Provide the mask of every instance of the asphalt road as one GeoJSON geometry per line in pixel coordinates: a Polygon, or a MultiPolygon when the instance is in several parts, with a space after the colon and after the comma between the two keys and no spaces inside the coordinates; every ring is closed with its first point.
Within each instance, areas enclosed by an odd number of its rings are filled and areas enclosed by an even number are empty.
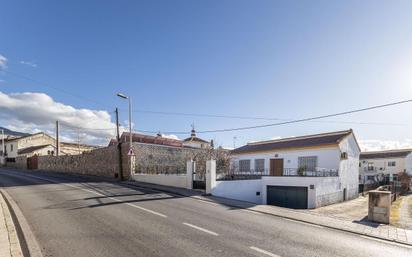
{"type": "Polygon", "coordinates": [[[84,178],[33,172],[22,172],[0,169],[0,184],[17,203],[30,226],[45,256],[82,256],[114,256],[118,257],[139,256],[192,256],[271,256],[292,257],[303,256],[397,256],[412,256],[412,249],[394,243],[371,239],[357,235],[239,209],[233,209],[229,207],[142,188],[128,188],[115,183],[96,181],[84,178]]]}

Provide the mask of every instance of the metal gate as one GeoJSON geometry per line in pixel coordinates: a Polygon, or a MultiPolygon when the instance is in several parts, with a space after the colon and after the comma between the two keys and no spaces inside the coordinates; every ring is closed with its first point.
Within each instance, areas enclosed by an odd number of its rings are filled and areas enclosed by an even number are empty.
{"type": "Polygon", "coordinates": [[[274,205],[282,207],[298,209],[307,209],[308,196],[307,187],[280,186],[267,186],[267,205],[274,205]]]}
{"type": "Polygon", "coordinates": [[[27,158],[27,168],[31,170],[36,169],[38,169],[38,157],[39,156],[35,155],[34,156],[27,158]]]}
{"type": "Polygon", "coordinates": [[[192,183],[193,189],[197,189],[206,190],[206,181],[205,174],[194,172],[193,175],[193,185],[192,183]]]}

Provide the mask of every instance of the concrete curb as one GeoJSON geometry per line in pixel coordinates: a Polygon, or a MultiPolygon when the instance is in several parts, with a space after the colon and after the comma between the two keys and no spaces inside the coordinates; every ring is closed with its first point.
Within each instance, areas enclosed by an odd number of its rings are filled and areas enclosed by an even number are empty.
{"type": "Polygon", "coordinates": [[[11,197],[4,189],[0,189],[0,193],[4,198],[8,206],[15,226],[21,249],[23,256],[38,257],[43,257],[41,250],[32,232],[30,227],[27,222],[20,209],[15,202],[11,197]]]}
{"type": "Polygon", "coordinates": [[[1,254],[6,254],[3,256],[19,257],[23,256],[22,250],[21,248],[20,241],[17,234],[16,228],[14,224],[9,205],[8,205],[4,196],[0,193],[1,210],[0,210],[3,214],[3,219],[5,227],[4,228],[3,233],[6,233],[7,235],[8,240],[7,241],[8,247],[6,248],[1,249],[1,254]],[[9,253],[4,253],[7,252],[9,253]]]}
{"type": "MultiPolygon", "coordinates": [[[[135,185],[129,182],[121,182],[119,183],[138,188],[140,187],[154,190],[161,191],[174,194],[191,198],[196,200],[217,203],[233,208],[246,209],[253,212],[269,215],[282,218],[286,218],[292,220],[307,223],[307,224],[321,226],[330,229],[336,230],[368,237],[375,239],[382,240],[393,243],[404,245],[412,248],[412,243],[394,239],[390,239],[383,237],[376,236],[365,233],[361,233],[353,230],[345,229],[318,223],[308,221],[304,219],[296,219],[296,218],[284,215],[276,214],[259,210],[242,207],[243,206],[222,202],[218,200],[208,199],[205,194],[201,195],[186,195],[177,191],[158,188],[159,187],[143,184],[145,185],[135,185]]],[[[232,200],[228,199],[222,198],[222,200],[232,200]]],[[[219,196],[214,198],[220,198],[219,196]]]]}

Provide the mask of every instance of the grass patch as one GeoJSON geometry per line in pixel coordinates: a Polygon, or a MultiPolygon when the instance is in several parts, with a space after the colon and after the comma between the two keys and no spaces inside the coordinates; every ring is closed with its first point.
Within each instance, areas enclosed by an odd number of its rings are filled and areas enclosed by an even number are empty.
{"type": "Polygon", "coordinates": [[[409,217],[412,218],[412,196],[410,196],[408,200],[408,205],[409,217]]]}

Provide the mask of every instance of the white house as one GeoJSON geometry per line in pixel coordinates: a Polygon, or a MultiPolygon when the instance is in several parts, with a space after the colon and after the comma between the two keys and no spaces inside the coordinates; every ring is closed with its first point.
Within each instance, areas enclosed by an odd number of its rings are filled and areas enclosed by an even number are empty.
{"type": "Polygon", "coordinates": [[[406,172],[410,175],[412,175],[412,149],[395,149],[397,150],[392,150],[364,152],[360,153],[359,178],[359,183],[363,184],[367,184],[376,182],[381,181],[386,178],[386,179],[391,175],[396,177],[397,174],[401,172],[406,172]]]}
{"type": "MultiPolygon", "coordinates": [[[[55,155],[56,151],[56,140],[49,135],[43,132],[33,134],[20,137],[8,138],[4,140],[4,144],[5,154],[6,160],[13,162],[13,158],[14,159],[19,156],[25,156],[30,157],[34,155],[55,155]]],[[[86,151],[90,151],[96,148],[95,146],[62,142],[60,144],[60,155],[71,155],[80,154],[86,151]]],[[[2,142],[0,140],[0,150],[3,149],[2,142]]],[[[3,155],[2,150],[1,151],[0,155],[3,155]]]]}
{"type": "Polygon", "coordinates": [[[253,202],[260,204],[268,204],[291,208],[315,208],[355,198],[358,196],[358,189],[359,159],[360,149],[352,130],[341,131],[251,143],[232,151],[231,173],[234,178],[238,177],[243,179],[248,176],[256,179],[244,180],[227,180],[217,181],[212,194],[219,196],[253,202]]]}

